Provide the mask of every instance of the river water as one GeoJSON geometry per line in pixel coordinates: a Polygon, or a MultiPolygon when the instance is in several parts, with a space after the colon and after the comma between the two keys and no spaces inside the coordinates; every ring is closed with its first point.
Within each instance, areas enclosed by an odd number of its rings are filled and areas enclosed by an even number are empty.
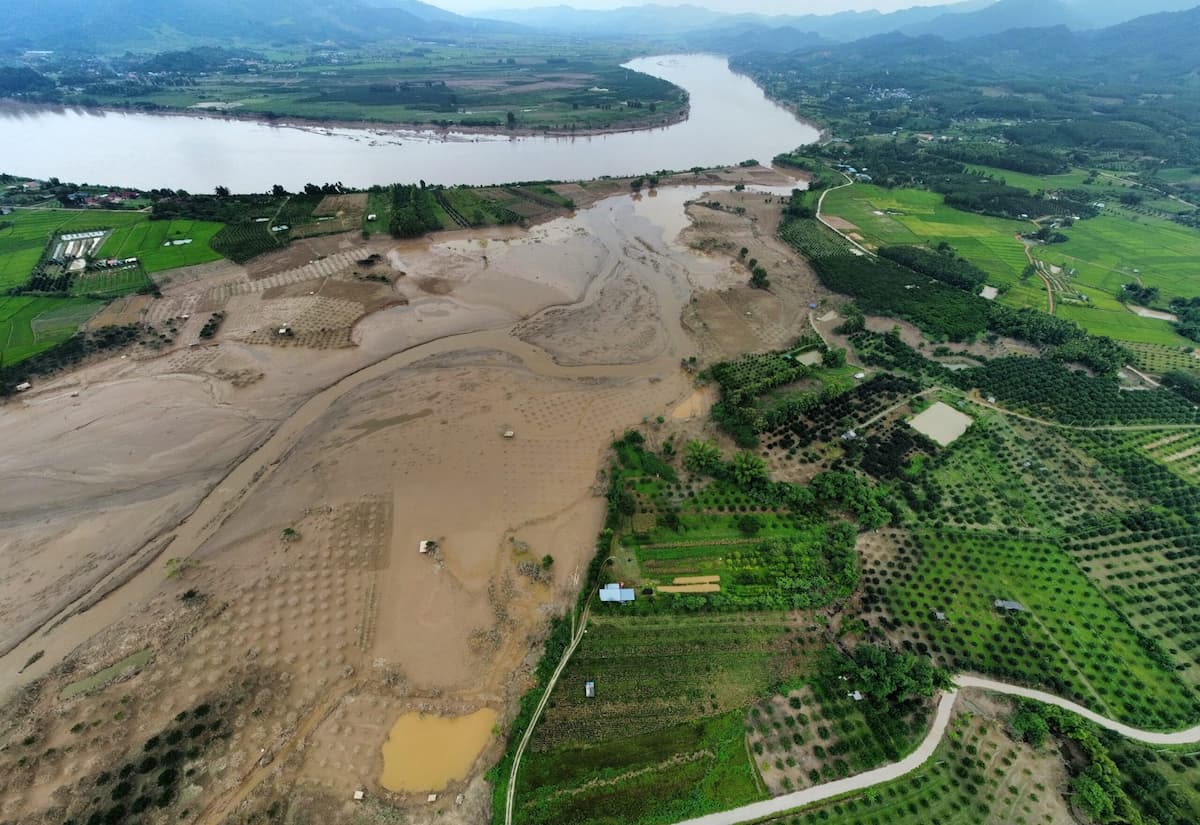
{"type": "Polygon", "coordinates": [[[0,171],[41,178],[153,188],[167,187],[203,193],[221,184],[237,191],[264,191],[278,183],[295,190],[307,182],[340,182],[358,188],[380,183],[428,181],[446,184],[484,185],[526,180],[574,180],[735,163],[752,157],[766,163],[774,155],[817,140],[819,132],[769,100],[751,80],[730,71],[724,59],[709,55],[673,55],[635,59],[626,66],[676,83],[690,93],[691,111],[687,121],[655,130],[586,137],[522,137],[420,134],[412,131],[283,126],[250,121],[180,115],[133,114],[9,106],[0,108],[0,171]]]}

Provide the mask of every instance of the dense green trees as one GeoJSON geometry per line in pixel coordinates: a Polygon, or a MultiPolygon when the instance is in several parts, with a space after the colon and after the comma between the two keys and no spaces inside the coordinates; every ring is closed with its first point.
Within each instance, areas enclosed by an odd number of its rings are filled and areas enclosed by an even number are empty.
{"type": "Polygon", "coordinates": [[[1181,370],[1176,370],[1167,373],[1163,378],[1163,384],[1181,395],[1196,404],[1200,404],[1200,377],[1193,373],[1185,372],[1181,370]]]}
{"type": "Polygon", "coordinates": [[[815,221],[797,220],[785,225],[780,235],[807,257],[824,285],[831,290],[851,296],[865,313],[899,317],[913,322],[935,340],[970,341],[987,329],[990,302],[937,280],[923,279],[911,269],[886,258],[876,259],[853,254],[845,244],[828,237],[831,233],[815,221]]]}
{"type": "Polygon", "coordinates": [[[864,643],[856,646],[852,654],[854,670],[850,680],[865,694],[891,704],[899,704],[914,698],[932,696],[936,691],[950,686],[949,675],[933,666],[928,658],[910,653],[864,643]]]}
{"type": "Polygon", "coordinates": [[[968,292],[977,292],[987,279],[987,273],[967,260],[956,255],[952,249],[945,245],[936,251],[916,246],[887,246],[878,250],[879,255],[921,273],[968,292]]]}
{"type": "Polygon", "coordinates": [[[441,223],[437,216],[435,199],[431,190],[423,186],[409,185],[397,185],[392,188],[393,212],[389,230],[395,238],[413,238],[441,228],[441,223]]]}
{"type": "Polygon", "coordinates": [[[1161,391],[1121,392],[1115,377],[1094,377],[1072,370],[1048,360],[1023,357],[1010,357],[992,361],[984,366],[954,374],[953,380],[964,388],[977,388],[985,395],[993,395],[1007,405],[1040,417],[1072,425],[1171,423],[1196,423],[1200,418],[1193,405],[1171,392],[1161,391]]]}
{"type": "Polygon", "coordinates": [[[734,481],[741,487],[747,489],[761,488],[766,484],[768,477],[765,463],[763,459],[754,453],[743,451],[734,455],[730,468],[730,473],[734,481]]]}
{"type": "Polygon", "coordinates": [[[1200,297],[1188,299],[1178,299],[1170,304],[1171,309],[1178,317],[1175,327],[1180,334],[1194,341],[1200,342],[1200,297]]]}

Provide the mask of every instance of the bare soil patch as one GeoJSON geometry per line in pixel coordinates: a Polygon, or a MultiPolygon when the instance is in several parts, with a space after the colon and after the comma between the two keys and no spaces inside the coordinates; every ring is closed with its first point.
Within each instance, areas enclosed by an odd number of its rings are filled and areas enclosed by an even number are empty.
{"type": "Polygon", "coordinates": [[[658,591],[668,593],[709,593],[718,592],[722,589],[719,584],[713,584],[696,584],[659,586],[658,591]]]}
{"type": "Polygon", "coordinates": [[[357,194],[334,195],[328,195],[324,197],[313,211],[313,216],[345,216],[353,220],[361,220],[366,210],[369,197],[367,193],[355,193],[357,194]]]}
{"type": "Polygon", "coordinates": [[[944,447],[952,443],[964,434],[973,422],[972,417],[940,401],[935,403],[912,419],[909,423],[912,428],[925,435],[944,447]]]}
{"type": "Polygon", "coordinates": [[[856,232],[860,229],[857,225],[843,218],[825,215],[824,218],[825,223],[835,229],[845,232],[856,232]]]}
{"type": "Polygon", "coordinates": [[[147,295],[133,295],[120,298],[107,305],[87,323],[87,329],[97,329],[107,326],[118,326],[139,323],[144,319],[154,299],[147,295]]]}

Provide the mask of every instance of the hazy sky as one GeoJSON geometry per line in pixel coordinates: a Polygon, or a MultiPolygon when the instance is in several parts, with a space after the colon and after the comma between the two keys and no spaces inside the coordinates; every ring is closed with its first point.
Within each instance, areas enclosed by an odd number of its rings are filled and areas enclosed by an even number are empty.
{"type": "MultiPolygon", "coordinates": [[[[941,5],[951,0],[695,0],[690,4],[726,12],[755,12],[777,14],[831,13],[850,9],[857,10],[877,8],[883,11],[890,11],[920,5],[941,5]]],[[[650,0],[428,0],[435,5],[460,13],[475,13],[492,9],[520,8],[553,5],[568,5],[578,8],[601,9],[640,4],[650,0]]],[[[654,0],[663,5],[680,5],[676,0],[654,0]]]]}

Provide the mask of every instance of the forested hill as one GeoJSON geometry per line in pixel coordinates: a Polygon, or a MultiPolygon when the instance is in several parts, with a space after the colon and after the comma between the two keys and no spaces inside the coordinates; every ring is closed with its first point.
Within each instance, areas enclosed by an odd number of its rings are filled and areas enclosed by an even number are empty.
{"type": "MultiPolygon", "coordinates": [[[[1200,5],[1187,11],[1153,14],[1097,31],[1072,31],[1064,26],[1018,29],[954,42],[932,34],[915,36],[893,33],[835,46],[803,44],[788,57],[798,71],[808,65],[830,64],[831,71],[877,69],[886,74],[920,65],[982,80],[991,77],[1041,77],[1050,85],[1060,76],[1135,84],[1181,80],[1200,69],[1200,53],[1194,46],[1200,39],[1200,5]]],[[[738,61],[753,64],[754,55],[746,55],[738,61]]]]}
{"type": "Polygon", "coordinates": [[[1200,163],[1200,89],[1194,81],[1200,66],[1200,9],[1156,14],[1092,32],[1073,32],[1064,27],[1019,30],[956,42],[930,36],[884,35],[855,43],[804,48],[785,55],[763,51],[734,57],[733,68],[752,76],[771,95],[819,118],[833,133],[846,138],[901,130],[947,135],[966,123],[990,127],[990,133],[1026,149],[1059,153],[1063,160],[1079,165],[1104,157],[1138,164],[1146,159],[1189,167],[1200,163]]]}
{"type": "Polygon", "coordinates": [[[519,30],[514,24],[458,16],[417,0],[256,0],[250,4],[241,0],[109,0],[40,0],[30,3],[7,3],[0,31],[0,48],[51,49],[92,48],[147,50],[210,43],[218,45],[311,42],[362,43],[400,36],[433,37],[475,32],[490,33],[519,30]]]}

